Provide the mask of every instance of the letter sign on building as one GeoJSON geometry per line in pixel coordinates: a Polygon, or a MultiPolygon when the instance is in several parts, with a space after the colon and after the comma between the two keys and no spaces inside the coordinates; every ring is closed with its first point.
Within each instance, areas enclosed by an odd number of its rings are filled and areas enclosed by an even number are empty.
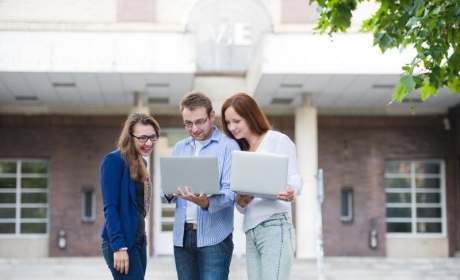
{"type": "Polygon", "coordinates": [[[224,0],[202,0],[193,8],[186,21],[186,28],[187,32],[193,34],[195,38],[196,46],[197,71],[203,73],[209,72],[218,73],[242,73],[246,72],[262,34],[267,33],[272,31],[272,24],[270,16],[263,5],[257,1],[239,0],[230,1],[224,0]]]}

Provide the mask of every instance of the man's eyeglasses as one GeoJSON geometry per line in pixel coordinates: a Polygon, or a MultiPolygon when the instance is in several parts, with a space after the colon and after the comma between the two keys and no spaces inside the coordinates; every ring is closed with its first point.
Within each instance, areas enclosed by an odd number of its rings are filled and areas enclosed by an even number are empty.
{"type": "Polygon", "coordinates": [[[193,126],[194,125],[198,127],[200,127],[205,124],[208,118],[208,117],[205,119],[201,119],[194,122],[190,122],[188,121],[184,122],[184,126],[188,128],[192,128],[193,126]]]}
{"type": "Polygon", "coordinates": [[[156,142],[158,139],[160,135],[155,134],[148,136],[142,135],[144,136],[139,136],[139,137],[132,134],[131,135],[131,136],[138,139],[140,143],[146,143],[150,138],[151,142],[156,142]]]}

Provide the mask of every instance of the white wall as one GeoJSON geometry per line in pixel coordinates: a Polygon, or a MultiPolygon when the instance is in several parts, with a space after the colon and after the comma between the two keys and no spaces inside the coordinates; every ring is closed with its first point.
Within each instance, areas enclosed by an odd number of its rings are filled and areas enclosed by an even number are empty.
{"type": "Polygon", "coordinates": [[[71,0],[4,0],[0,2],[0,21],[14,20],[15,21],[34,21],[53,22],[57,21],[76,22],[101,22],[110,21],[114,22],[116,19],[117,0],[77,0],[79,1],[71,0]]]}
{"type": "Polygon", "coordinates": [[[48,248],[49,238],[47,235],[46,237],[28,238],[0,238],[0,258],[31,258],[48,257],[48,248]]]}
{"type": "Polygon", "coordinates": [[[387,236],[386,243],[386,247],[387,257],[405,258],[444,258],[449,257],[448,242],[448,238],[388,238],[387,236]]]}

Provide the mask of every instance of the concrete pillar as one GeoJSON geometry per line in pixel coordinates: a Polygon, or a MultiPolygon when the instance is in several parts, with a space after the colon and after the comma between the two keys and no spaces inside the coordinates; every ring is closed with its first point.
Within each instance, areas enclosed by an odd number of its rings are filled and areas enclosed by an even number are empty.
{"type": "Polygon", "coordinates": [[[134,102],[135,106],[132,107],[129,114],[135,113],[144,113],[148,115],[150,114],[150,108],[147,106],[145,106],[145,100],[144,93],[142,92],[135,92],[134,95],[134,102]]]}
{"type": "Polygon", "coordinates": [[[296,198],[295,208],[296,222],[297,248],[296,257],[300,259],[315,258],[316,254],[316,203],[317,196],[316,191],[316,176],[318,168],[318,149],[317,109],[311,106],[311,94],[303,94],[303,100],[301,106],[295,109],[295,142],[297,150],[297,155],[300,172],[303,179],[303,187],[302,194],[296,198]]]}

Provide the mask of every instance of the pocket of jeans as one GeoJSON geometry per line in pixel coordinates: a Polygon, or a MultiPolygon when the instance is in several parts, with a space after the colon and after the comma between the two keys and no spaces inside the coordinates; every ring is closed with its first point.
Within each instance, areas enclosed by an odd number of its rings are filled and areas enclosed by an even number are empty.
{"type": "Polygon", "coordinates": [[[103,240],[102,244],[101,246],[103,255],[107,265],[109,266],[107,267],[112,267],[113,265],[113,254],[112,254],[109,246],[110,246],[109,242],[107,240],[103,240]]]}
{"type": "Polygon", "coordinates": [[[268,219],[260,223],[260,226],[264,228],[273,227],[280,227],[283,223],[283,221],[279,219],[268,219]]]}
{"type": "Polygon", "coordinates": [[[227,253],[232,254],[233,250],[234,250],[233,235],[231,234],[225,238],[221,243],[222,246],[224,246],[227,252],[227,253]]]}

